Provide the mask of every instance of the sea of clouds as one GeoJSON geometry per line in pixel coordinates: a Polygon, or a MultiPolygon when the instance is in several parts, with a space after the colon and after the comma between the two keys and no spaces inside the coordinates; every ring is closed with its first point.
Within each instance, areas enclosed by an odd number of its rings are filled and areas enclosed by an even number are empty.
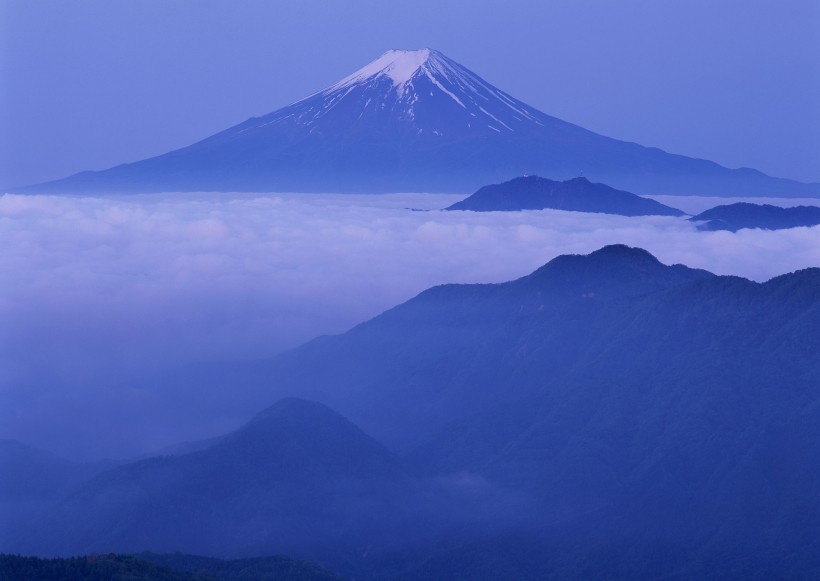
{"type": "MultiPolygon", "coordinates": [[[[820,227],[775,231],[699,232],[685,219],[669,217],[634,218],[547,210],[504,213],[443,212],[439,210],[463,197],[443,195],[168,194],[106,197],[0,195],[0,437],[12,437],[75,455],[115,454],[120,448],[94,447],[91,434],[76,451],[65,434],[81,423],[103,426],[102,415],[127,404],[127,394],[116,391],[123,380],[194,362],[268,357],[321,334],[340,333],[431,286],[451,282],[499,282],[523,276],[561,253],[587,253],[607,244],[622,243],[647,249],[665,263],[678,263],[760,281],[801,268],[820,265],[820,227]]],[[[717,199],[661,200],[691,212],[723,202],[717,199]]],[[[136,413],[130,422],[147,422],[136,413]]]]}

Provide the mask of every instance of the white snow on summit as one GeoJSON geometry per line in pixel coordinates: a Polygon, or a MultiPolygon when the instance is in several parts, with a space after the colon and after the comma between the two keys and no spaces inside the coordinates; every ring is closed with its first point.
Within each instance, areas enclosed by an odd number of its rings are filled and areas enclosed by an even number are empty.
{"type": "MultiPolygon", "coordinates": [[[[257,126],[271,126],[291,120],[313,132],[334,133],[354,124],[360,127],[369,119],[384,128],[388,115],[417,134],[435,135],[439,137],[490,131],[494,133],[532,130],[532,126],[543,125],[544,115],[489,84],[477,75],[436,50],[426,48],[418,50],[389,50],[373,61],[334,84],[304,99],[260,119],[257,126]],[[416,108],[424,106],[425,114],[420,117],[416,108]],[[331,119],[333,126],[327,124],[331,119]]],[[[248,131],[252,127],[244,126],[239,132],[248,131]]]]}
{"type": "Polygon", "coordinates": [[[377,76],[386,75],[391,79],[394,87],[399,87],[408,81],[427,61],[430,55],[430,49],[423,49],[419,50],[389,50],[377,59],[350,75],[331,87],[327,91],[339,89],[377,76]]]}

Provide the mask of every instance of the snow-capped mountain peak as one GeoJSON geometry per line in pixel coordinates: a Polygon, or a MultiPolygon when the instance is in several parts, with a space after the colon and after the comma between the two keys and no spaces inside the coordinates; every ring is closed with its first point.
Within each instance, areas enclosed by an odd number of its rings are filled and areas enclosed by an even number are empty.
{"type": "Polygon", "coordinates": [[[419,50],[389,50],[378,58],[359,70],[341,80],[325,91],[330,91],[345,87],[383,75],[389,77],[396,88],[405,84],[429,59],[433,51],[427,49],[419,50]]]}
{"type": "MultiPolygon", "coordinates": [[[[351,131],[357,133],[367,125],[380,133],[389,127],[424,140],[460,139],[466,136],[531,131],[534,126],[543,126],[550,118],[492,86],[477,75],[436,50],[427,48],[418,50],[389,50],[375,60],[322,91],[252,123],[257,129],[293,122],[314,132],[333,133],[339,135],[351,131]]],[[[248,131],[251,127],[243,126],[240,131],[248,131]]]]}
{"type": "Polygon", "coordinates": [[[26,191],[70,191],[80,193],[92,191],[362,191],[385,192],[408,191],[442,191],[466,193],[489,183],[498,183],[524,173],[536,173],[563,181],[582,173],[596,182],[604,182],[619,189],[648,194],[765,195],[818,196],[818,184],[801,184],[772,178],[751,170],[729,170],[707,161],[677,156],[602,136],[534,109],[495,87],[470,70],[434,49],[418,50],[391,50],[334,84],[292,104],[259,117],[254,117],[191,145],[160,156],[98,172],[85,172],[53,183],[34,186],[26,191]]]}

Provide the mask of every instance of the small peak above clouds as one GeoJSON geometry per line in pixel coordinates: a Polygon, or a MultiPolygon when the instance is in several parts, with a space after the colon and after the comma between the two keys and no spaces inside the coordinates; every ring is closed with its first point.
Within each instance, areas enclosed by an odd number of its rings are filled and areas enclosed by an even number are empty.
{"type": "Polygon", "coordinates": [[[647,261],[660,264],[656,257],[646,250],[639,247],[633,247],[623,244],[611,244],[603,247],[589,254],[592,257],[630,259],[634,260],[647,261]]]}

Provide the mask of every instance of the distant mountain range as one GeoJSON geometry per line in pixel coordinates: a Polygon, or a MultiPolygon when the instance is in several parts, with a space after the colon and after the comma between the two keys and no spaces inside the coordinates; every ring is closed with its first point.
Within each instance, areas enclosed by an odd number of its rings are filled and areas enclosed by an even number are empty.
{"type": "Polygon", "coordinates": [[[186,551],[220,556],[285,553],[308,558],[357,579],[725,579],[818,578],[820,574],[820,432],[820,269],[807,269],[759,283],[663,263],[644,250],[615,245],[584,256],[559,256],[528,276],[500,285],[439,285],[340,336],[320,338],[272,360],[230,366],[195,377],[198,389],[241,385],[243,397],[276,398],[290,394],[240,428],[194,452],[145,460],[102,472],[35,519],[9,543],[13,550],[65,553],[118,550],[186,551]]]}
{"type": "Polygon", "coordinates": [[[710,161],[695,159],[603,136],[538,111],[497,88],[436,50],[389,51],[363,68],[318,93],[261,117],[253,118],[189,146],[159,156],[97,172],[83,172],[61,180],[14,190],[22,192],[92,193],[97,192],[220,191],[357,192],[466,192],[528,172],[563,180],[582,174],[593,180],[641,194],[663,194],[733,196],[820,196],[820,186],[767,176],[753,169],[728,169],[710,161]]]}
{"type": "Polygon", "coordinates": [[[617,190],[604,184],[594,183],[582,177],[560,182],[536,176],[524,176],[499,184],[484,186],[465,199],[446,208],[446,210],[491,211],[507,211],[551,209],[633,216],[656,215],[683,216],[684,212],[660,203],[654,200],[638,196],[629,192],[617,190]]]}
{"type": "Polygon", "coordinates": [[[737,203],[714,207],[689,219],[698,224],[698,229],[710,231],[719,230],[728,230],[734,232],[744,228],[753,228],[775,230],[799,227],[810,227],[820,224],[820,206],[800,206],[785,208],[764,204],[737,203]]]}

